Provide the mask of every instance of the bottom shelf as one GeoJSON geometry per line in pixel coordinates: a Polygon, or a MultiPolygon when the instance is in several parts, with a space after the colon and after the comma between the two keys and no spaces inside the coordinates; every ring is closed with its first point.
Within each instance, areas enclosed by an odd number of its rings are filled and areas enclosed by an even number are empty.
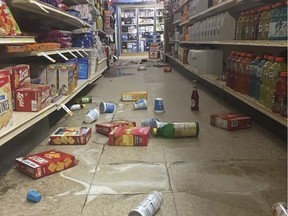
{"type": "Polygon", "coordinates": [[[0,130],[0,146],[4,144],[8,141],[28,128],[41,120],[46,117],[53,112],[61,109],[61,104],[65,104],[68,102],[88,85],[94,82],[101,77],[103,72],[107,69],[106,58],[98,62],[97,70],[95,74],[91,74],[90,78],[86,80],[78,80],[78,84],[77,87],[71,95],[67,96],[63,96],[55,103],[51,104],[43,109],[37,112],[19,112],[13,111],[12,118],[9,123],[6,127],[0,130]]]}
{"type": "Polygon", "coordinates": [[[204,80],[217,87],[221,89],[245,103],[264,114],[270,118],[276,121],[282,125],[286,127],[287,127],[287,118],[285,118],[278,114],[274,113],[261,104],[256,100],[255,99],[248,96],[249,95],[244,95],[238,92],[237,92],[230,88],[225,85],[225,82],[218,79],[220,75],[221,74],[207,74],[197,73],[192,70],[189,64],[184,64],[179,60],[170,55],[166,54],[166,58],[167,57],[175,61],[180,65],[195,75],[204,80]]]}

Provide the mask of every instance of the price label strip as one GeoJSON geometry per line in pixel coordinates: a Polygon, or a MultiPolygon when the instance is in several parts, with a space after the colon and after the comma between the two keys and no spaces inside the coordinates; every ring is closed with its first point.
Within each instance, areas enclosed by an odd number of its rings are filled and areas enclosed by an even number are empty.
{"type": "Polygon", "coordinates": [[[65,104],[61,103],[60,105],[71,117],[73,114],[73,113],[65,104]]]}

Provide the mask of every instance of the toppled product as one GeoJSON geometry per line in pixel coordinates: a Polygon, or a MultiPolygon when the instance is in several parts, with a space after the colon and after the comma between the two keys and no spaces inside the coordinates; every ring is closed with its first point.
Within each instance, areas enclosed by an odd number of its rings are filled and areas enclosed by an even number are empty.
{"type": "Polygon", "coordinates": [[[231,131],[240,129],[249,128],[252,126],[252,121],[250,117],[244,116],[240,114],[227,112],[229,113],[223,113],[211,114],[210,117],[210,124],[216,126],[220,128],[223,128],[231,131]]]}

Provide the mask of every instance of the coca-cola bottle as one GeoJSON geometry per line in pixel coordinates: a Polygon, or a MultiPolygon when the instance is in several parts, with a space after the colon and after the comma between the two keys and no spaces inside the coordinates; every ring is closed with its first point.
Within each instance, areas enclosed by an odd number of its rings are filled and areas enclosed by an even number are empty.
{"type": "Polygon", "coordinates": [[[193,80],[193,89],[191,97],[191,110],[199,110],[199,95],[197,89],[196,80],[193,80]]]}

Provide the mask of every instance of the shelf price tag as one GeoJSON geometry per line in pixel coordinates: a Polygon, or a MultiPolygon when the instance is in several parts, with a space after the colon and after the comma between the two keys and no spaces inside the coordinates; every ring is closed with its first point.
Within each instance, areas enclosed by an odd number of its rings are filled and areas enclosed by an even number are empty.
{"type": "Polygon", "coordinates": [[[77,50],[74,51],[77,52],[81,57],[85,57],[77,50]]]}
{"type": "Polygon", "coordinates": [[[67,51],[75,58],[79,58],[70,50],[67,51]]]}
{"type": "Polygon", "coordinates": [[[57,61],[55,60],[46,54],[47,53],[41,52],[40,54],[49,60],[54,63],[57,61]]]}
{"type": "Polygon", "coordinates": [[[60,105],[71,117],[73,114],[73,113],[65,104],[61,103],[60,105]]]}
{"type": "Polygon", "coordinates": [[[63,58],[63,59],[67,61],[68,59],[68,58],[58,51],[55,52],[59,55],[63,58]]]}

